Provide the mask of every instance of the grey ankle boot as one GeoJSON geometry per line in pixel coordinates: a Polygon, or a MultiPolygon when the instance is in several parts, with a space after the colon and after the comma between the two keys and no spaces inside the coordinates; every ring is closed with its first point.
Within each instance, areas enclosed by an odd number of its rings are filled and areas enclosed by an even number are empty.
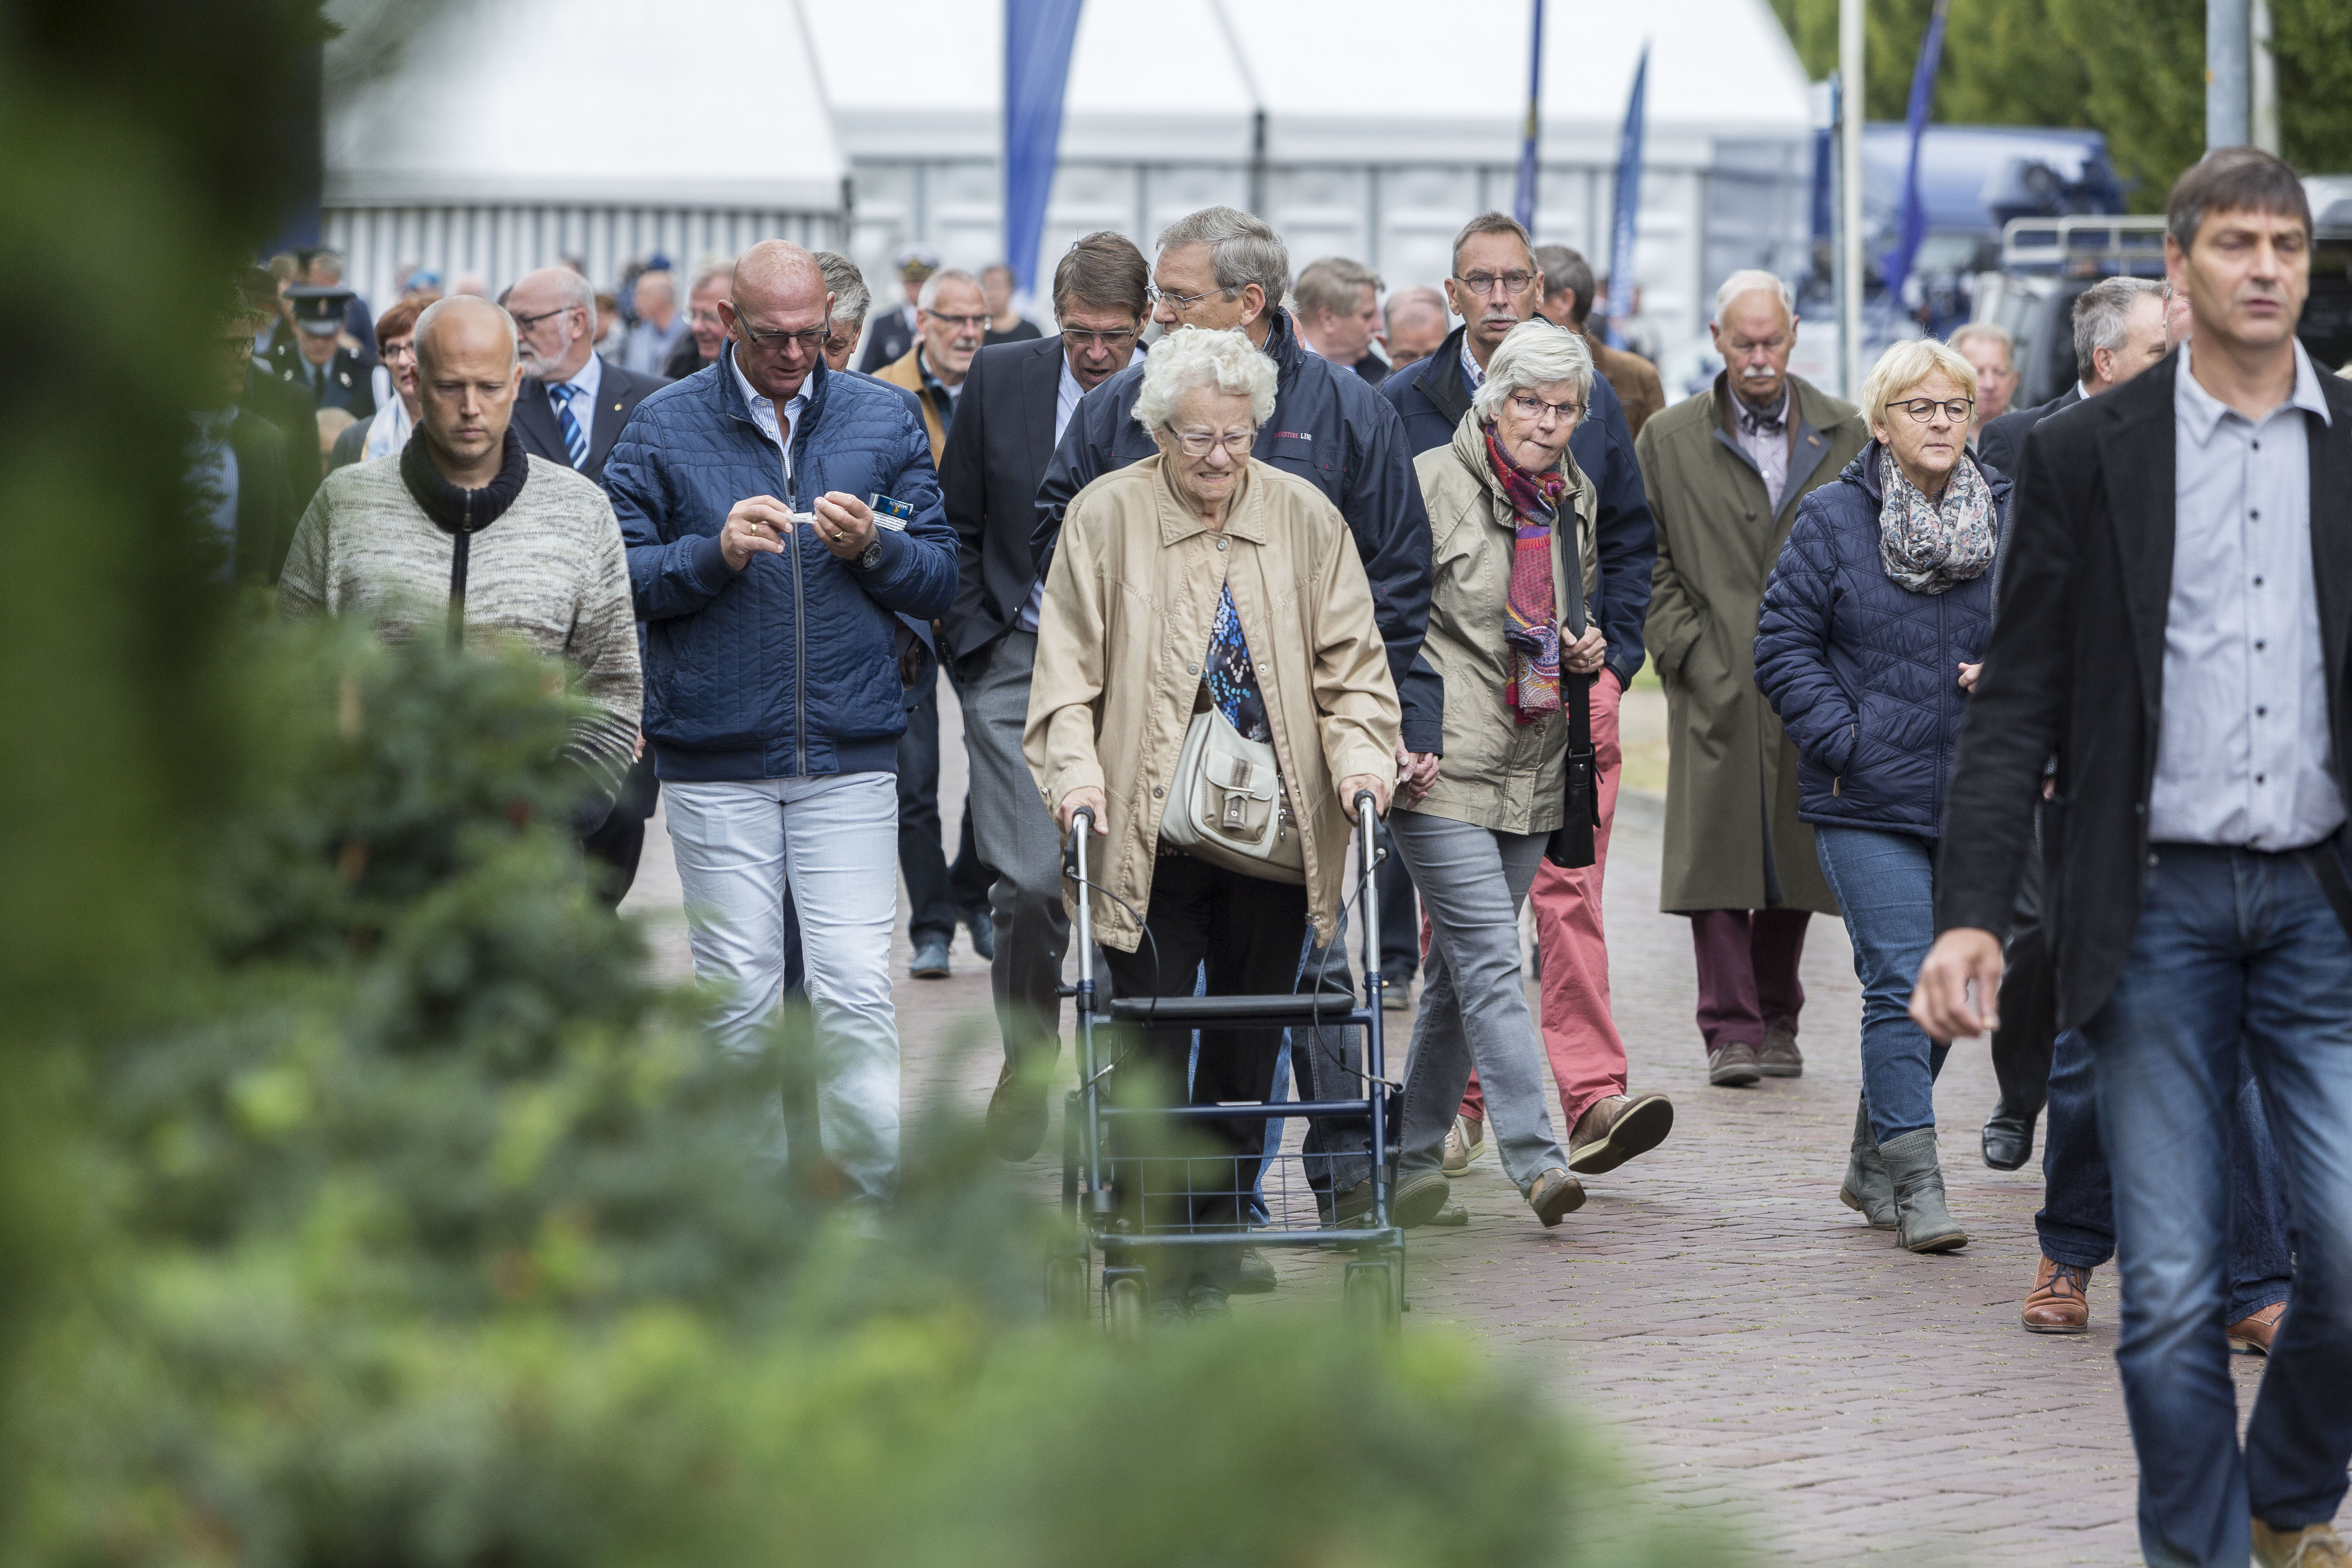
{"type": "Polygon", "coordinates": [[[1858,1097],[1858,1107],[1848,1169],[1838,1196],[1847,1206],[1864,1215],[1870,1227],[1889,1229],[1897,1228],[1897,1217],[1891,1178],[1871,1133],[1865,1100],[1858,1097]]]}
{"type": "Polygon", "coordinates": [[[1879,1145],[1879,1152],[1891,1179],[1898,1222],[1898,1244],[1917,1254],[1953,1251],[1968,1244],[1968,1235],[1949,1213],[1937,1157],[1935,1130],[1931,1127],[1904,1133],[1879,1145]]]}

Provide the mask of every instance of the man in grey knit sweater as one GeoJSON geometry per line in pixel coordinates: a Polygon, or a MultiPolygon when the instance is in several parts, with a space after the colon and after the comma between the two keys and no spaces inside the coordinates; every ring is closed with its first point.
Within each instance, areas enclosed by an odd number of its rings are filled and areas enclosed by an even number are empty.
{"type": "Polygon", "coordinates": [[[296,530],[278,589],[282,616],[365,614],[395,639],[440,631],[478,647],[509,639],[571,666],[591,710],[576,721],[569,752],[587,771],[590,784],[578,827],[590,831],[609,809],[636,750],[643,686],[626,558],[614,513],[601,487],[568,468],[525,454],[509,422],[522,374],[514,326],[506,310],[476,296],[438,300],[419,317],[415,334],[421,404],[417,436],[400,456],[338,468],[318,490],[296,530]]]}

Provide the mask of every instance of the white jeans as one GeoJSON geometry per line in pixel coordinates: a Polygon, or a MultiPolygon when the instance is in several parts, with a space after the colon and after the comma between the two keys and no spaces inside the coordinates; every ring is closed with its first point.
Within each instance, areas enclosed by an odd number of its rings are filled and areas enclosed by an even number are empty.
{"type": "MultiPolygon", "coordinates": [[[[713,1037],[729,1052],[757,1053],[780,1004],[783,970],[783,901],[788,886],[797,911],[815,1036],[820,1136],[824,1152],[873,1204],[890,1202],[897,1180],[899,1134],[900,1053],[891,992],[890,954],[897,904],[897,786],[892,773],[871,772],[831,776],[715,783],[664,783],[663,796],[688,920],[689,940],[698,979],[726,993],[709,1021],[713,1037]]],[[[785,1136],[778,1102],[771,1153],[781,1162],[785,1136]]]]}

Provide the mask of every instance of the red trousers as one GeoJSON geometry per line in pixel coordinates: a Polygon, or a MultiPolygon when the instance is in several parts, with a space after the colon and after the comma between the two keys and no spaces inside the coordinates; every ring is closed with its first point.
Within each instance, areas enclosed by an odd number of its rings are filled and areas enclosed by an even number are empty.
{"type": "MultiPolygon", "coordinates": [[[[1619,712],[1622,692],[1614,674],[1604,674],[1591,688],[1591,722],[1598,773],[1599,818],[1594,865],[1570,871],[1544,861],[1530,889],[1540,961],[1540,1028],[1546,1054],[1559,1090],[1564,1120],[1558,1135],[1565,1142],[1588,1107],[1601,1098],[1625,1092],[1627,1069],[1624,1047],[1612,1018],[1602,900],[1606,857],[1622,770],[1619,712]]],[[[1484,1120],[1483,1098],[1474,1074],[1464,1098],[1461,1113],[1474,1120],[1484,1120]]],[[[1424,922],[1423,954],[1430,936],[1424,922]]]]}

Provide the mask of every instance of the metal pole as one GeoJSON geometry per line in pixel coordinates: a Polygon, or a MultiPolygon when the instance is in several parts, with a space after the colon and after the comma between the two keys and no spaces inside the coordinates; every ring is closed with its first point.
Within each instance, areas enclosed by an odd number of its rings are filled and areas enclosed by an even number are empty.
{"type": "Polygon", "coordinates": [[[1840,177],[1840,253],[1845,284],[1840,305],[1843,394],[1850,398],[1858,395],[1863,380],[1862,310],[1864,276],[1863,258],[1863,128],[1866,107],[1864,0],[1840,0],[1839,99],[1840,177]]]}
{"type": "Polygon", "coordinates": [[[2272,19],[2269,0],[2252,0],[2250,14],[2251,39],[2252,140],[2254,146],[2278,156],[2281,145],[2275,66],[2272,49],[2272,19]]]}
{"type": "Polygon", "coordinates": [[[2206,136],[2208,150],[2248,144],[2251,135],[2249,58],[2251,34],[2247,0],[2207,0],[2206,34],[2207,80],[2206,105],[2206,136]]]}

